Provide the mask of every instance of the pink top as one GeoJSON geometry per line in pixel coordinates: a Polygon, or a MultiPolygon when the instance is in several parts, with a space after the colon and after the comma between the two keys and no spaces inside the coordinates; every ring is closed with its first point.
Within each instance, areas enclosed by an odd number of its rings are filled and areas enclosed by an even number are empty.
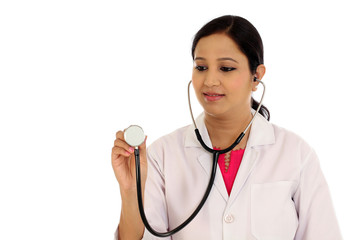
{"type": "MultiPolygon", "coordinates": [[[[218,162],[224,181],[228,194],[229,195],[230,195],[232,187],[236,177],[236,175],[240,166],[243,156],[245,149],[240,149],[236,150],[233,150],[229,152],[224,154],[220,154],[218,162]]],[[[214,150],[221,150],[218,148],[214,147],[214,150]]]]}

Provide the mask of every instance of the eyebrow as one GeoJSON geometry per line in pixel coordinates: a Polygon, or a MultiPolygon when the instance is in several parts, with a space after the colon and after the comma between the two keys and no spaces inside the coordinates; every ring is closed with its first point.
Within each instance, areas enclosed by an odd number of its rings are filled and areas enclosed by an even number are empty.
{"type": "MultiPolygon", "coordinates": [[[[238,63],[235,59],[228,57],[222,57],[224,58],[219,58],[216,60],[221,61],[227,60],[232,61],[238,63]]],[[[201,57],[197,57],[193,60],[207,60],[205,58],[201,57]]]]}

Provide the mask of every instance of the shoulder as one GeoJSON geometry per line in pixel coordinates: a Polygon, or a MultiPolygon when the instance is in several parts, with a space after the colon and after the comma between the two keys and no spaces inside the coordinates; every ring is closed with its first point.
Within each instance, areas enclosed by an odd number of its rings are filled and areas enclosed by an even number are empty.
{"type": "Polygon", "coordinates": [[[278,125],[273,123],[271,123],[272,126],[274,130],[274,134],[276,138],[277,141],[283,141],[288,142],[294,144],[307,144],[305,140],[297,133],[293,132],[293,131],[278,125]]]}
{"type": "Polygon", "coordinates": [[[309,144],[301,137],[297,134],[285,128],[273,123],[266,120],[263,116],[258,114],[255,119],[252,126],[249,134],[250,134],[247,145],[251,147],[261,148],[264,147],[279,151],[291,150],[292,151],[300,150],[305,151],[310,150],[309,144]]]}
{"type": "Polygon", "coordinates": [[[161,137],[156,140],[147,148],[148,154],[159,157],[161,155],[163,155],[165,150],[167,151],[172,150],[178,149],[183,147],[185,143],[185,139],[191,127],[191,125],[187,125],[177,129],[174,131],[161,137]]]}
{"type": "Polygon", "coordinates": [[[273,123],[270,124],[273,126],[275,136],[277,141],[281,141],[297,145],[298,144],[303,144],[308,146],[309,147],[310,147],[306,140],[297,133],[293,132],[293,131],[278,125],[273,123]]]}
{"type": "Polygon", "coordinates": [[[272,126],[274,131],[275,139],[275,145],[280,149],[283,151],[287,152],[291,152],[294,154],[298,155],[303,163],[311,156],[316,158],[316,154],[314,150],[306,140],[297,133],[283,127],[277,125],[273,123],[271,123],[272,126]]]}
{"type": "Polygon", "coordinates": [[[157,147],[163,145],[171,144],[176,142],[177,143],[181,143],[184,139],[189,129],[190,125],[188,125],[177,129],[176,130],[161,137],[154,141],[151,145],[151,147],[157,147]]]}
{"type": "Polygon", "coordinates": [[[314,152],[311,146],[300,136],[296,133],[292,131],[273,123],[268,121],[260,115],[258,115],[253,124],[253,126],[250,131],[250,134],[247,145],[248,146],[255,148],[262,152],[264,157],[273,159],[274,162],[283,161],[287,163],[291,162],[296,165],[300,166],[307,161],[308,157],[314,152]]]}

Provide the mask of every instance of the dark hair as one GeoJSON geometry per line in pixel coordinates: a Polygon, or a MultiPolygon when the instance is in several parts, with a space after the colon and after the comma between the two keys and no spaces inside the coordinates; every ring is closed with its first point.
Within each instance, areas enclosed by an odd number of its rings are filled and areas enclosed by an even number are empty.
{"type": "MultiPolygon", "coordinates": [[[[263,56],[263,44],[260,36],[258,32],[254,26],[247,20],[238,16],[226,15],[214,19],[203,26],[196,34],[194,38],[191,51],[194,60],[194,52],[197,45],[200,39],[209,35],[217,33],[224,33],[234,40],[238,46],[241,52],[245,54],[248,60],[251,73],[254,74],[256,70],[259,65],[264,63],[263,56]]],[[[263,104],[258,112],[265,117],[269,122],[270,118],[270,113],[268,109],[267,109],[263,104]]],[[[260,103],[251,98],[251,107],[256,110],[260,103]]]]}

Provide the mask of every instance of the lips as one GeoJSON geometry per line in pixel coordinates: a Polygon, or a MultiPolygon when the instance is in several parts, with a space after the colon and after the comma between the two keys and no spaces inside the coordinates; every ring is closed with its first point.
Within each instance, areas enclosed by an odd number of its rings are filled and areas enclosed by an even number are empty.
{"type": "Polygon", "coordinates": [[[217,101],[221,99],[226,95],[224,94],[223,94],[212,92],[204,92],[203,94],[205,99],[208,101],[212,102],[217,101]]]}

